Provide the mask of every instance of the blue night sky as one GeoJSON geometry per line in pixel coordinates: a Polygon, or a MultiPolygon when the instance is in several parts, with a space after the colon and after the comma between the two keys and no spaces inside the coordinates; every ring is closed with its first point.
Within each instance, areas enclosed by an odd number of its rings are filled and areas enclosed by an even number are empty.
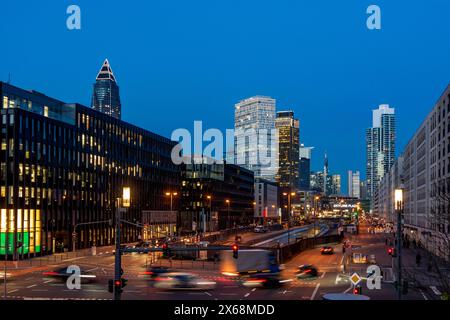
{"type": "Polygon", "coordinates": [[[169,137],[175,128],[193,128],[193,120],[203,120],[205,128],[233,128],[234,104],[242,98],[258,94],[271,96],[277,99],[278,110],[293,109],[301,122],[301,142],[314,147],[313,169],[318,170],[322,166],[324,150],[328,150],[331,172],[343,174],[343,191],[346,192],[346,173],[348,169],[359,170],[365,176],[365,128],[371,126],[371,110],[385,102],[397,110],[397,153],[400,152],[450,81],[450,28],[448,22],[449,0],[410,1],[354,0],[279,1],[217,0],[168,1],[164,0],[140,1],[98,1],[86,0],[58,1],[44,0],[40,1],[5,1],[1,7],[0,29],[2,37],[0,56],[0,80],[6,81],[11,72],[12,84],[29,89],[34,89],[65,101],[90,105],[92,85],[104,58],[109,59],[121,90],[123,120],[169,137]],[[380,5],[382,12],[382,29],[371,31],[366,28],[366,8],[371,4],[380,5]],[[81,7],[81,30],[69,31],[66,27],[66,9],[72,3],[81,7]]]}

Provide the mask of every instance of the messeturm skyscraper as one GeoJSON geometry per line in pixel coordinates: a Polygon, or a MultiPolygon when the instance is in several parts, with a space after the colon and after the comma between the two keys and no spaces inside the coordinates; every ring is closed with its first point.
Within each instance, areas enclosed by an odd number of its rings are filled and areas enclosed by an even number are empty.
{"type": "Polygon", "coordinates": [[[119,88],[112,70],[109,63],[106,58],[97,76],[93,91],[92,100],[92,109],[102,112],[111,116],[118,119],[121,119],[121,105],[119,92],[119,88]]]}

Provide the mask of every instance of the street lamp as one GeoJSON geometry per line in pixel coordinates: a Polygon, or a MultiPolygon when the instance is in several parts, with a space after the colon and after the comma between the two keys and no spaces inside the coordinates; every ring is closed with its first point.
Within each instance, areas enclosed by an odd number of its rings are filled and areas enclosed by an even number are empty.
{"type": "Polygon", "coordinates": [[[231,200],[227,199],[225,201],[227,205],[227,229],[229,229],[230,225],[230,201],[231,200]]]}
{"type": "Polygon", "coordinates": [[[288,193],[284,192],[283,195],[288,197],[288,245],[290,242],[290,234],[291,216],[291,196],[295,196],[295,194],[297,193],[293,192],[288,193]]]}
{"type": "MultiPolygon", "coordinates": [[[[116,214],[116,239],[115,262],[115,270],[114,277],[115,283],[121,282],[122,271],[121,264],[121,255],[120,240],[121,232],[120,228],[121,220],[120,214],[122,209],[130,207],[131,197],[131,192],[130,187],[123,187],[122,194],[122,198],[118,197],[117,199],[116,214]]],[[[120,300],[121,296],[120,290],[116,286],[114,293],[115,300],[120,300]]]]}
{"type": "Polygon", "coordinates": [[[401,300],[402,292],[402,288],[401,290],[402,285],[401,260],[401,252],[402,240],[401,236],[402,232],[403,207],[403,188],[395,189],[394,198],[395,202],[394,207],[397,214],[397,269],[398,267],[397,274],[397,283],[398,299],[401,300]]]}
{"type": "Polygon", "coordinates": [[[178,193],[176,192],[166,192],[166,196],[170,196],[170,211],[172,211],[173,207],[173,196],[177,196],[178,193]]]}

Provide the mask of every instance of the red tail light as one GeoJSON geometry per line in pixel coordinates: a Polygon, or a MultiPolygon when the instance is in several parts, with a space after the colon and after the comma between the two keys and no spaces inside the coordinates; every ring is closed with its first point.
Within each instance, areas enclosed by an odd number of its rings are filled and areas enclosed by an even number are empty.
{"type": "Polygon", "coordinates": [[[44,272],[43,275],[46,276],[53,276],[58,275],[58,273],[53,271],[49,271],[51,272],[44,272]]]}
{"type": "Polygon", "coordinates": [[[144,271],[146,272],[141,272],[141,275],[153,275],[153,272],[149,271],[144,271]]]}

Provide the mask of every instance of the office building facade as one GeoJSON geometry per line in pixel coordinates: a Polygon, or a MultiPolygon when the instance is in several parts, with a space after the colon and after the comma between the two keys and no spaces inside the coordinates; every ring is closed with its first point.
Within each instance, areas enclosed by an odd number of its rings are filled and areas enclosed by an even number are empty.
{"type": "Polygon", "coordinates": [[[302,144],[300,145],[299,154],[299,189],[305,191],[309,190],[310,188],[311,161],[312,151],[313,147],[306,147],[302,144]]]}
{"type": "Polygon", "coordinates": [[[395,224],[397,220],[394,212],[393,191],[397,188],[404,188],[404,233],[411,240],[419,241],[428,251],[449,261],[450,257],[450,164],[450,86],[448,86],[406,146],[402,154],[388,173],[383,179],[380,186],[381,190],[378,194],[377,201],[376,213],[385,217],[395,224]]]}
{"type": "Polygon", "coordinates": [[[299,141],[299,120],[294,118],[294,111],[281,111],[276,114],[275,126],[278,131],[278,136],[279,140],[278,145],[279,154],[278,165],[278,172],[276,176],[276,180],[280,188],[290,190],[297,190],[299,185],[299,150],[300,146],[299,141]]]}
{"type": "Polygon", "coordinates": [[[360,180],[360,172],[358,171],[352,172],[354,171],[349,170],[348,173],[348,193],[349,197],[354,197],[359,199],[361,197],[360,186],[361,181],[360,180]]]}
{"type": "Polygon", "coordinates": [[[252,171],[236,165],[227,163],[217,163],[201,156],[193,156],[191,164],[187,161],[181,167],[181,200],[178,222],[179,234],[190,234],[229,229],[235,226],[250,224],[254,221],[254,175],[252,171]]]}
{"type": "Polygon", "coordinates": [[[376,192],[381,179],[390,168],[395,160],[395,137],[396,133],[395,120],[395,110],[387,105],[380,105],[378,109],[373,110],[372,128],[366,129],[366,179],[368,196],[371,200],[376,192]]]}
{"type": "MultiPolygon", "coordinates": [[[[68,104],[35,91],[28,91],[0,82],[2,129],[0,157],[1,168],[0,221],[0,255],[8,254],[15,258],[25,258],[66,249],[79,248],[114,244],[115,235],[113,222],[117,206],[116,198],[121,197],[123,187],[131,187],[131,206],[123,216],[126,221],[141,221],[141,210],[169,210],[169,203],[163,195],[167,189],[176,190],[179,186],[179,168],[171,162],[171,151],[175,143],[168,139],[78,104],[68,104]]],[[[129,242],[137,240],[141,231],[135,227],[124,224],[122,232],[122,241],[129,242]]]]}
{"type": "Polygon", "coordinates": [[[277,184],[264,179],[257,178],[255,181],[255,214],[254,212],[255,221],[260,224],[266,224],[270,221],[275,222],[279,220],[279,201],[278,199],[279,193],[277,184]]]}
{"type": "Polygon", "coordinates": [[[278,170],[278,139],[275,128],[275,118],[276,100],[272,98],[263,96],[256,96],[242,100],[235,105],[235,120],[234,124],[235,128],[234,163],[244,167],[254,172],[256,178],[260,178],[275,182],[275,177],[278,170]]]}

